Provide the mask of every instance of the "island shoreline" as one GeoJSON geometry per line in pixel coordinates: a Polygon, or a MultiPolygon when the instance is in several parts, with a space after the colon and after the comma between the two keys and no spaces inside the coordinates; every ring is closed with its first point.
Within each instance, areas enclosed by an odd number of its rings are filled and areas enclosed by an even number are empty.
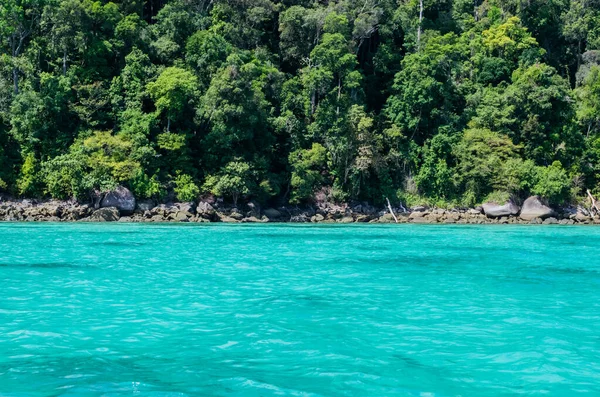
{"type": "Polygon", "coordinates": [[[487,224],[580,225],[600,225],[600,216],[595,216],[583,207],[566,207],[554,210],[551,216],[543,216],[526,219],[520,214],[492,215],[481,207],[445,209],[420,206],[411,208],[377,207],[367,203],[349,204],[341,204],[322,203],[312,206],[282,206],[263,208],[255,202],[251,202],[236,206],[230,206],[217,202],[201,202],[167,203],[140,202],[135,205],[134,210],[124,211],[117,206],[103,207],[73,200],[66,201],[52,200],[16,199],[0,199],[0,222],[117,222],[140,223],[291,223],[336,224],[364,223],[377,224],[460,224],[476,225],[487,224]]]}

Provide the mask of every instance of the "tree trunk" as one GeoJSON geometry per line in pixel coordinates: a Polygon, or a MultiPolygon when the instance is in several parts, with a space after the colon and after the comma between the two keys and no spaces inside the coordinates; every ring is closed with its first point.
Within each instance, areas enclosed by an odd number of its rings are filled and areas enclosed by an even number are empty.
{"type": "Polygon", "coordinates": [[[341,78],[342,77],[338,78],[338,87],[337,102],[337,106],[336,115],[339,117],[340,108],[339,103],[341,95],[341,78]]]}
{"type": "Polygon", "coordinates": [[[424,5],[423,7],[423,0],[419,0],[419,5],[420,9],[419,14],[419,21],[417,33],[417,50],[421,49],[420,48],[421,30],[422,26],[423,12],[424,5]]]}
{"type": "Polygon", "coordinates": [[[18,69],[17,67],[13,67],[13,72],[12,70],[13,75],[14,91],[15,94],[19,94],[19,82],[18,69]]]}
{"type": "Polygon", "coordinates": [[[67,51],[65,48],[63,51],[63,76],[66,76],[67,68],[67,51]]]}
{"type": "Polygon", "coordinates": [[[386,196],[386,199],[388,207],[389,210],[395,220],[396,223],[398,223],[398,220],[393,210],[390,202],[388,198],[386,196]]]}
{"type": "Polygon", "coordinates": [[[592,211],[595,210],[596,214],[599,214],[600,212],[600,208],[598,208],[597,202],[591,193],[589,189],[588,188],[587,193],[591,201],[592,207],[592,211]]]}

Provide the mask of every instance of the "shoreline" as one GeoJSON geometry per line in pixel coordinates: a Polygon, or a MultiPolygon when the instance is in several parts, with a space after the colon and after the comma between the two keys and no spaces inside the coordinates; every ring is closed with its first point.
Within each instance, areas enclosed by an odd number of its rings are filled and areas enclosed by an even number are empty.
{"type": "Polygon", "coordinates": [[[567,207],[548,215],[526,219],[519,215],[487,215],[482,207],[455,209],[416,207],[410,209],[392,208],[393,215],[388,208],[380,208],[364,203],[351,206],[347,204],[337,205],[327,203],[323,205],[306,207],[288,206],[262,209],[257,203],[252,202],[236,207],[225,206],[221,203],[200,202],[157,204],[146,202],[137,203],[133,211],[124,211],[115,206],[98,208],[88,204],[83,204],[72,201],[41,201],[24,199],[0,201],[0,222],[111,222],[144,223],[278,223],[349,224],[353,223],[386,224],[467,224],[472,225],[495,224],[566,225],[600,225],[600,216],[593,216],[583,208],[567,207]]]}

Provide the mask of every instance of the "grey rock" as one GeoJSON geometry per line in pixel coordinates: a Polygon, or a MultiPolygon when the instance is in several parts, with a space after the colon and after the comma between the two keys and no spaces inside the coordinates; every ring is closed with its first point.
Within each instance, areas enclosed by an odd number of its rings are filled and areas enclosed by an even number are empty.
{"type": "Polygon", "coordinates": [[[519,207],[511,201],[510,201],[502,205],[499,205],[495,203],[486,203],[482,205],[483,210],[486,216],[494,218],[506,216],[515,215],[519,213],[519,207]]]}
{"type": "Polygon", "coordinates": [[[101,208],[93,212],[93,213],[89,219],[90,221],[99,222],[111,222],[118,221],[120,217],[120,211],[115,207],[104,207],[106,208],[101,208]]]}
{"type": "Polygon", "coordinates": [[[181,222],[188,222],[189,220],[192,216],[193,215],[188,212],[180,211],[176,213],[173,219],[176,221],[181,222]]]}
{"type": "Polygon", "coordinates": [[[122,215],[131,215],[134,211],[136,207],[136,200],[132,192],[128,189],[122,186],[118,186],[116,189],[105,194],[100,203],[101,208],[113,207],[117,208],[122,215]]]}
{"type": "Polygon", "coordinates": [[[556,213],[551,208],[544,204],[539,196],[531,196],[524,202],[519,217],[524,220],[532,220],[536,218],[544,219],[552,216],[556,213]]]}
{"type": "Polygon", "coordinates": [[[183,203],[178,203],[174,205],[180,210],[178,211],[180,211],[192,214],[192,215],[195,214],[196,208],[196,207],[195,203],[191,202],[185,202],[183,203]]]}
{"type": "Polygon", "coordinates": [[[581,212],[577,212],[575,215],[572,219],[573,219],[579,222],[587,222],[591,220],[592,218],[582,211],[581,212]]]}
{"type": "Polygon", "coordinates": [[[153,207],[154,209],[154,202],[151,200],[145,200],[137,203],[137,205],[136,209],[140,212],[145,213],[143,212],[150,211],[153,207]]]}
{"type": "Polygon", "coordinates": [[[544,224],[557,224],[559,223],[557,219],[553,217],[548,217],[550,218],[545,219],[543,223],[544,224]]]}
{"type": "Polygon", "coordinates": [[[200,202],[196,208],[196,212],[199,214],[207,214],[207,215],[216,213],[214,208],[210,203],[206,202],[200,202]]]}
{"type": "Polygon", "coordinates": [[[272,208],[267,208],[269,209],[265,209],[263,213],[266,216],[270,219],[277,219],[282,217],[282,216],[281,212],[277,210],[272,208]]]}
{"type": "Polygon", "coordinates": [[[417,217],[415,218],[410,219],[411,224],[412,223],[416,223],[423,224],[435,223],[437,222],[436,220],[432,220],[427,217],[417,217]]]}
{"type": "Polygon", "coordinates": [[[230,217],[236,220],[240,221],[245,217],[242,214],[236,211],[234,211],[230,213],[229,216],[230,217]]]}
{"type": "Polygon", "coordinates": [[[304,214],[300,214],[300,215],[293,216],[290,218],[290,222],[295,223],[304,223],[309,222],[310,219],[305,215],[304,214]]]}
{"type": "Polygon", "coordinates": [[[317,214],[312,217],[311,218],[311,222],[321,222],[326,218],[321,214],[317,214]]]}
{"type": "Polygon", "coordinates": [[[241,222],[244,223],[262,223],[262,220],[256,217],[252,216],[244,218],[243,218],[241,222]]]}
{"type": "Polygon", "coordinates": [[[388,213],[387,213],[378,218],[378,222],[381,223],[394,223],[396,222],[392,214],[388,213]]]}
{"type": "Polygon", "coordinates": [[[261,209],[260,205],[256,202],[255,201],[251,201],[247,204],[248,210],[248,217],[252,217],[259,218],[261,213],[261,209]]]}

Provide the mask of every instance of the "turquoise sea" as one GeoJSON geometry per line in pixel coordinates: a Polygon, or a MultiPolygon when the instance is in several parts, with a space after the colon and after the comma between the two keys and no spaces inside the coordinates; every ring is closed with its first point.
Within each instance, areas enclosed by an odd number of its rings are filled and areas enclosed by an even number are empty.
{"type": "Polygon", "coordinates": [[[600,227],[372,225],[184,225],[72,224],[0,224],[0,396],[539,396],[600,395],[600,227]]]}

